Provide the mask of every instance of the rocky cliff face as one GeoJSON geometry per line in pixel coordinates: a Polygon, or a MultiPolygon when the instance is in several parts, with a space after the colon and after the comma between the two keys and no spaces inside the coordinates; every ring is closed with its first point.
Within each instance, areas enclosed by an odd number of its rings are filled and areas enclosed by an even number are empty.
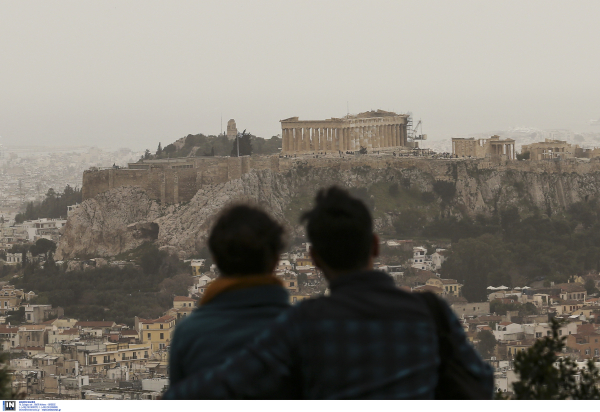
{"type": "MultiPolygon", "coordinates": [[[[446,180],[456,183],[456,193],[451,203],[449,213],[473,215],[480,213],[489,214],[508,206],[516,206],[523,210],[535,205],[543,211],[557,211],[572,203],[600,195],[600,171],[586,165],[569,170],[533,170],[516,165],[482,169],[476,162],[440,162],[424,161],[413,166],[400,168],[389,167],[376,169],[366,166],[343,170],[337,167],[312,167],[307,163],[283,173],[276,173],[269,170],[253,171],[227,183],[208,185],[198,191],[189,203],[169,206],[162,206],[150,199],[140,187],[122,187],[108,191],[84,202],[69,218],[57,249],[57,259],[66,259],[87,256],[112,256],[134,248],[146,241],[155,241],[159,246],[188,257],[203,247],[216,214],[225,206],[236,201],[251,201],[262,206],[276,218],[284,221],[291,231],[299,231],[296,221],[290,221],[289,209],[300,199],[311,199],[319,188],[334,184],[349,187],[368,187],[377,183],[401,183],[425,192],[432,191],[435,180],[446,180]]],[[[382,218],[377,220],[377,229],[391,225],[391,218],[382,218]]]]}
{"type": "Polygon", "coordinates": [[[84,202],[69,216],[57,248],[56,256],[57,260],[81,257],[113,256],[122,252],[136,247],[148,240],[153,240],[152,232],[136,230],[135,226],[128,228],[131,224],[146,222],[151,222],[161,216],[161,207],[155,202],[151,201],[142,189],[135,187],[124,187],[119,189],[106,192],[84,202]]]}

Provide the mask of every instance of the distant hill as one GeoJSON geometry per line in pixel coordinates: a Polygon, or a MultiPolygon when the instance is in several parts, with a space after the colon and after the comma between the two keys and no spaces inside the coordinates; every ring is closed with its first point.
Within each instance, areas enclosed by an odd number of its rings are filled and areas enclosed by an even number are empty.
{"type": "MultiPolygon", "coordinates": [[[[219,136],[198,134],[194,135],[190,134],[166,146],[162,147],[161,142],[154,154],[148,149],[143,158],[148,159],[174,158],[183,157],[218,156],[229,156],[233,146],[233,141],[223,134],[219,136]]],[[[263,155],[279,153],[281,146],[282,139],[276,136],[266,139],[252,135],[251,134],[252,154],[259,154],[263,155]]]]}

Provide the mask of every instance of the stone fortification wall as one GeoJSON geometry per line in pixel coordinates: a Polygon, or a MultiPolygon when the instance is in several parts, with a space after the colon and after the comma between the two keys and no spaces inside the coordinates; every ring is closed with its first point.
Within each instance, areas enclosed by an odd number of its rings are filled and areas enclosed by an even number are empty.
{"type": "Polygon", "coordinates": [[[418,169],[428,173],[438,179],[446,180],[454,177],[452,171],[459,167],[464,167],[482,170],[489,169],[500,171],[512,170],[518,172],[551,173],[573,173],[582,174],[600,171],[600,161],[583,162],[575,160],[545,161],[524,161],[477,159],[463,159],[441,160],[408,157],[374,156],[331,157],[313,157],[281,158],[277,156],[195,158],[185,163],[164,164],[160,167],[153,166],[146,169],[110,169],[85,171],[83,177],[83,200],[90,199],[110,189],[127,186],[142,187],[151,199],[166,204],[188,202],[199,190],[207,185],[226,183],[254,170],[270,170],[276,173],[286,173],[294,169],[303,167],[324,168],[335,170],[349,170],[359,167],[378,169],[392,168],[399,169],[418,169]]]}
{"type": "Polygon", "coordinates": [[[128,186],[142,187],[152,200],[156,200],[166,204],[184,202],[189,201],[202,186],[223,183],[236,179],[253,170],[269,170],[278,171],[279,158],[275,156],[250,157],[245,156],[240,158],[226,157],[194,158],[188,161],[177,161],[171,162],[130,164],[130,168],[124,169],[91,169],[84,172],[83,179],[83,200],[90,199],[110,189],[128,186]]]}

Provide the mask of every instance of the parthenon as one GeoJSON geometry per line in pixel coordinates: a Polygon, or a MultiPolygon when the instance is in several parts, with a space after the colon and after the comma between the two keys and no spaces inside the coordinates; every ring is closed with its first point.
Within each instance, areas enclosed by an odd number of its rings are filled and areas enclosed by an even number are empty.
{"type": "Polygon", "coordinates": [[[281,120],[282,132],[282,153],[303,153],[325,151],[358,151],[362,146],[368,150],[376,150],[381,148],[406,146],[407,138],[407,125],[408,115],[401,115],[391,112],[378,110],[358,114],[353,116],[349,115],[342,118],[334,118],[323,120],[309,120],[303,121],[296,117],[281,120]]]}

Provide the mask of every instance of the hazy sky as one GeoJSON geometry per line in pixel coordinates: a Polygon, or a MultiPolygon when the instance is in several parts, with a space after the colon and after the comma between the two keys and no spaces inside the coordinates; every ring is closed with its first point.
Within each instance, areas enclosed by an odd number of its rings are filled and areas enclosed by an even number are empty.
{"type": "Polygon", "coordinates": [[[165,144],[190,133],[218,134],[229,118],[235,118],[239,128],[267,138],[280,132],[279,120],[296,115],[305,120],[344,116],[348,105],[351,113],[380,108],[399,112],[410,111],[424,122],[424,132],[434,139],[446,139],[454,135],[520,126],[585,130],[590,119],[600,117],[600,1],[493,1],[256,1],[50,1],[22,1],[0,0],[0,135],[4,144],[98,145],[104,147],[155,148],[159,141],[165,144]]]}

